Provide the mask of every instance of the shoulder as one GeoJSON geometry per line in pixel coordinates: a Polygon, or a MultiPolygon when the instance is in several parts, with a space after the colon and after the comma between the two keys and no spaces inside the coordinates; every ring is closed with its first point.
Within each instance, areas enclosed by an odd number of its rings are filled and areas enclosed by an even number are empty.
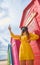
{"type": "Polygon", "coordinates": [[[30,36],[33,36],[34,33],[29,33],[30,36]]]}

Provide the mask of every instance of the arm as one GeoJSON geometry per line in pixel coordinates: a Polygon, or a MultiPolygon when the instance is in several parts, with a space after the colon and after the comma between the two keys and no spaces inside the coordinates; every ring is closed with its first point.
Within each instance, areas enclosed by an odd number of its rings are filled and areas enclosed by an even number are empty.
{"type": "Polygon", "coordinates": [[[16,35],[11,31],[11,27],[10,26],[8,27],[10,34],[10,36],[15,39],[19,39],[20,41],[20,35],[16,35]]]}
{"type": "Polygon", "coordinates": [[[13,35],[15,34],[11,32],[13,31],[10,32],[11,37],[15,39],[19,39],[20,41],[20,35],[13,35]]]}
{"type": "Polygon", "coordinates": [[[32,34],[31,32],[30,36],[30,40],[35,40],[39,39],[39,36],[36,34],[32,34]]]}

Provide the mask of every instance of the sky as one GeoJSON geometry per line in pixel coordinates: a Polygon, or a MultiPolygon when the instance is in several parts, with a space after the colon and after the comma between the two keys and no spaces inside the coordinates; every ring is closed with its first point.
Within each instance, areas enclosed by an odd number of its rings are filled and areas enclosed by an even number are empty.
{"type": "Polygon", "coordinates": [[[0,0],[0,53],[2,54],[0,54],[0,58],[2,58],[1,56],[4,55],[3,57],[4,59],[4,56],[6,56],[8,44],[10,44],[10,35],[8,29],[9,23],[11,27],[13,32],[15,33],[13,34],[20,34],[21,32],[19,28],[20,23],[23,11],[27,5],[32,1],[30,0],[0,0]],[[4,52],[3,54],[1,53],[4,52]]]}

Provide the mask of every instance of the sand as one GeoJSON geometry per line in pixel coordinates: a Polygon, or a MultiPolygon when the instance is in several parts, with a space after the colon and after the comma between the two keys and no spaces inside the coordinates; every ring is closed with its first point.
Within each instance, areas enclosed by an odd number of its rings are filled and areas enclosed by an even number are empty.
{"type": "Polygon", "coordinates": [[[8,65],[8,61],[6,60],[4,61],[0,61],[0,65],[8,65]]]}

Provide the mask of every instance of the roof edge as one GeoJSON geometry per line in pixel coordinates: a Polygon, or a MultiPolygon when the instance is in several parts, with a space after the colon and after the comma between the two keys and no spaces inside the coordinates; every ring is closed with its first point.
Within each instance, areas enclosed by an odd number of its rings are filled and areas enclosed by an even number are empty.
{"type": "Polygon", "coordinates": [[[22,17],[21,20],[19,28],[20,27],[22,26],[25,15],[29,8],[33,5],[35,0],[32,0],[25,8],[23,11],[22,17]]]}

